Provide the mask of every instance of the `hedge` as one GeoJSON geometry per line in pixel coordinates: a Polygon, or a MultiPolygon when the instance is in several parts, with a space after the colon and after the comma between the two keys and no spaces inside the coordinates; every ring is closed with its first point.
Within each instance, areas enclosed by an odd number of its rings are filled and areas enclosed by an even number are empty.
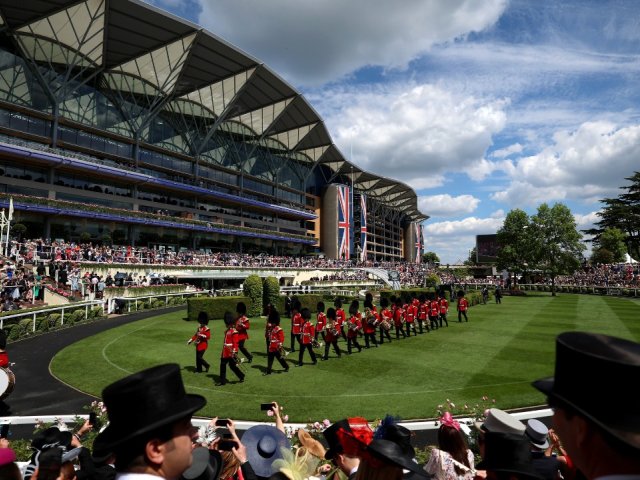
{"type": "Polygon", "coordinates": [[[210,320],[222,320],[226,311],[230,311],[235,315],[236,307],[238,302],[243,302],[247,305],[248,309],[251,301],[248,297],[240,296],[230,297],[207,297],[189,298],[187,301],[188,308],[187,315],[188,320],[197,322],[198,315],[200,311],[206,312],[210,320]]]}
{"type": "MultiPolygon", "coordinates": [[[[262,280],[258,275],[252,274],[246,278],[243,284],[243,295],[251,300],[247,304],[247,317],[254,317],[260,315],[263,309],[263,285],[262,280]]],[[[235,312],[235,308],[231,311],[235,312]]]]}
{"type": "MultiPolygon", "coordinates": [[[[280,288],[278,280],[274,277],[268,277],[264,279],[263,286],[263,296],[262,303],[264,307],[263,313],[265,313],[264,310],[266,310],[266,306],[270,304],[277,307],[280,294],[280,288]]],[[[283,311],[282,309],[277,311],[283,311]]]]}

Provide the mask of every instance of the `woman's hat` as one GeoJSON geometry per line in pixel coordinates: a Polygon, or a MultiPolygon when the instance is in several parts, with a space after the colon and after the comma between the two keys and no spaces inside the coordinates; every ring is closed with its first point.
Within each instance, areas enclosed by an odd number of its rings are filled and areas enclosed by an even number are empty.
{"type": "Polygon", "coordinates": [[[301,446],[305,447],[308,452],[314,456],[323,459],[325,458],[326,450],[324,446],[320,442],[314,438],[305,430],[301,428],[297,430],[297,435],[300,442],[301,446]]]}
{"type": "Polygon", "coordinates": [[[410,471],[423,477],[429,477],[430,475],[426,473],[422,467],[415,461],[411,455],[406,453],[398,444],[390,440],[376,439],[371,442],[367,447],[367,452],[374,458],[386,464],[391,464],[410,471]]]}
{"type": "Polygon", "coordinates": [[[281,449],[290,449],[291,445],[285,434],[273,426],[265,425],[256,425],[245,431],[240,440],[246,448],[248,460],[256,475],[263,477],[268,477],[273,473],[272,468],[272,463],[279,458],[283,458],[281,449]]]}
{"type": "Polygon", "coordinates": [[[14,451],[10,448],[0,448],[0,466],[3,466],[16,461],[16,456],[14,451]]]}
{"type": "Polygon", "coordinates": [[[182,473],[181,480],[218,480],[222,466],[222,458],[220,453],[216,450],[210,450],[204,447],[197,447],[192,452],[192,464],[187,470],[182,473]]]}
{"type": "Polygon", "coordinates": [[[611,404],[628,395],[629,382],[640,377],[640,344],[632,341],[607,335],[584,332],[565,332],[556,337],[555,373],[553,377],[537,380],[531,384],[552,400],[571,408],[616,438],[636,449],[640,449],[640,402],[628,402],[623,409],[611,408],[611,404]]]}
{"type": "Polygon", "coordinates": [[[358,456],[365,451],[367,445],[371,442],[374,434],[367,421],[361,417],[351,417],[353,418],[344,419],[334,423],[322,432],[330,448],[325,452],[325,459],[331,460],[336,454],[341,453],[351,456],[358,456]]]}
{"type": "Polygon", "coordinates": [[[179,366],[175,364],[164,364],[141,371],[117,381],[106,387],[101,394],[106,407],[110,423],[96,438],[94,445],[95,456],[100,456],[107,453],[117,453],[117,449],[131,440],[163,426],[171,424],[185,417],[189,417],[206,404],[206,399],[199,395],[185,393],[179,366]]]}
{"type": "Polygon", "coordinates": [[[507,433],[489,431],[485,433],[485,452],[483,460],[475,466],[477,469],[491,471],[499,473],[507,473],[514,474],[535,480],[542,480],[543,478],[536,470],[533,465],[529,443],[525,437],[520,435],[507,433]]]}
{"type": "Polygon", "coordinates": [[[529,441],[532,445],[543,450],[549,448],[548,435],[548,428],[545,424],[540,421],[536,419],[529,419],[527,423],[525,434],[529,441]]]}

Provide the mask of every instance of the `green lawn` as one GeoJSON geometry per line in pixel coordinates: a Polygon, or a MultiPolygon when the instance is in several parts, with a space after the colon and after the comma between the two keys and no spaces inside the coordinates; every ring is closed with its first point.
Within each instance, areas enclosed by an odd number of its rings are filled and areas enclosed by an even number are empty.
{"type": "MultiPolygon", "coordinates": [[[[496,406],[505,409],[544,404],[544,397],[529,385],[532,380],[553,374],[555,335],[566,330],[584,330],[609,334],[640,341],[640,303],[631,299],[565,294],[557,297],[541,294],[527,297],[505,297],[501,305],[490,304],[473,307],[469,313],[470,323],[458,323],[452,312],[449,327],[337,359],[297,368],[292,367],[298,353],[288,356],[291,367],[289,373],[261,376],[266,367],[263,319],[252,319],[248,349],[254,353],[254,363],[243,365],[248,377],[244,384],[234,384],[236,376],[228,372],[231,384],[221,387],[213,386],[218,374],[222,322],[212,322],[213,338],[205,357],[213,366],[208,374],[194,374],[194,346],[185,344],[195,330],[196,324],[184,321],[185,312],[160,315],[101,333],[70,346],[57,354],[51,365],[52,372],[63,381],[85,392],[98,396],[104,386],[130,373],[159,363],[176,362],[182,366],[184,380],[188,391],[206,396],[209,403],[198,415],[227,417],[250,420],[267,420],[258,403],[277,400],[293,423],[358,416],[374,419],[390,414],[406,419],[433,418],[438,405],[450,400],[458,405],[476,405],[484,395],[496,399],[496,406]]],[[[288,333],[289,321],[282,323],[288,333]]],[[[273,369],[280,370],[276,361],[273,369]]]]}

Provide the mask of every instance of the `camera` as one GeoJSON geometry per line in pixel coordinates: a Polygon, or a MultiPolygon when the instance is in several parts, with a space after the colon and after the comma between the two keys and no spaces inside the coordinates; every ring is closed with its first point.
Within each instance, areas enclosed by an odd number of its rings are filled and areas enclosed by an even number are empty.
{"type": "Polygon", "coordinates": [[[4,423],[6,424],[2,424],[0,428],[0,438],[8,438],[9,433],[9,429],[10,425],[9,423],[4,423]]]}
{"type": "Polygon", "coordinates": [[[217,421],[216,419],[215,425],[218,426],[224,427],[228,426],[228,422],[229,423],[227,419],[218,419],[217,421]]]}
{"type": "Polygon", "coordinates": [[[267,411],[274,407],[274,403],[261,403],[261,407],[260,407],[262,411],[267,411]]]}
{"type": "Polygon", "coordinates": [[[218,450],[226,451],[230,451],[237,446],[236,442],[232,440],[221,440],[218,444],[217,449],[218,447],[218,450]]]}

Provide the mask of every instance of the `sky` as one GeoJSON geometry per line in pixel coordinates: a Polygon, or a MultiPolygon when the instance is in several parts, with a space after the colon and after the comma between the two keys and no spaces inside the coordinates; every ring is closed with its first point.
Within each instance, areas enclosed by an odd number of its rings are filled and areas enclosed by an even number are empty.
{"type": "Polygon", "coordinates": [[[599,199],[618,196],[627,178],[640,169],[640,1],[634,0],[323,0],[147,0],[151,4],[197,24],[266,64],[306,98],[324,121],[333,140],[345,157],[366,171],[406,183],[417,192],[419,211],[432,217],[424,223],[426,251],[436,252],[444,264],[464,262],[475,245],[475,235],[496,233],[510,209],[520,208],[532,215],[540,204],[561,202],[571,209],[580,230],[592,226],[602,205],[599,199]]]}

